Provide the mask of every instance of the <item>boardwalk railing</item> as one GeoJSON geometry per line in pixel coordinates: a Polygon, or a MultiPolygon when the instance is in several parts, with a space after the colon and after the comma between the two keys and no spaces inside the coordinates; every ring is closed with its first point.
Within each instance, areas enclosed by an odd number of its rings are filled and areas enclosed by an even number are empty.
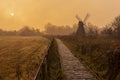
{"type": "Polygon", "coordinates": [[[47,80],[45,79],[49,76],[47,76],[48,73],[47,70],[48,72],[47,67],[47,60],[48,52],[53,42],[53,39],[52,39],[49,45],[48,46],[48,47],[43,57],[38,69],[35,77],[34,80],[47,80]]]}

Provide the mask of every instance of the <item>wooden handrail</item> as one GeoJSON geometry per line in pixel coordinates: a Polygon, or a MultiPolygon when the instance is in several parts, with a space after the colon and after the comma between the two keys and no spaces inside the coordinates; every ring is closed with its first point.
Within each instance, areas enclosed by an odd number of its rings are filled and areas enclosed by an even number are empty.
{"type": "Polygon", "coordinates": [[[42,58],[42,60],[40,64],[36,74],[34,78],[34,80],[45,80],[46,76],[45,73],[47,72],[45,70],[47,65],[46,62],[47,57],[48,53],[49,50],[53,42],[53,39],[52,39],[48,46],[46,51],[45,52],[45,53],[42,58]]]}

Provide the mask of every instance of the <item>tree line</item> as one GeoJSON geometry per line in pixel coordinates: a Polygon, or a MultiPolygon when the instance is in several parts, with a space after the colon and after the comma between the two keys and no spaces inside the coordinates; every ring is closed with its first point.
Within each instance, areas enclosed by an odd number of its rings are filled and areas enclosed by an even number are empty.
{"type": "MultiPolygon", "coordinates": [[[[29,36],[44,35],[42,34],[47,35],[56,35],[54,36],[59,35],[68,35],[75,34],[78,27],[78,26],[79,25],[75,24],[71,27],[67,25],[68,26],[60,26],[54,25],[50,23],[49,22],[46,26],[45,24],[45,30],[42,32],[41,33],[39,29],[30,28],[29,26],[26,26],[21,29],[17,31],[16,30],[14,31],[7,31],[0,29],[0,36],[12,36],[16,35],[23,36],[29,36]]],[[[88,26],[84,26],[86,32],[86,36],[88,37],[92,37],[94,38],[98,36],[98,35],[104,37],[114,38],[118,38],[120,39],[120,16],[118,16],[113,20],[114,21],[104,27],[103,29],[99,29],[98,26],[94,25],[89,23],[89,24],[86,25],[88,26]]]]}
{"type": "Polygon", "coordinates": [[[40,29],[29,28],[31,27],[26,26],[21,29],[17,31],[16,30],[14,31],[7,31],[0,29],[0,36],[38,36],[42,34],[39,30],[40,29]]]}
{"type": "Polygon", "coordinates": [[[104,34],[109,37],[115,38],[119,38],[120,40],[120,15],[118,16],[114,19],[114,21],[107,25],[106,26],[102,31],[101,33],[104,34]]]}

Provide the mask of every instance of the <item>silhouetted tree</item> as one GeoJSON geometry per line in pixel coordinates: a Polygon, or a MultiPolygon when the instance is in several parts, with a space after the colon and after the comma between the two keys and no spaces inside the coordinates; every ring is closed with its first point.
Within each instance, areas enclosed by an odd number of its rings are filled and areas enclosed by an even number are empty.
{"type": "Polygon", "coordinates": [[[1,37],[4,33],[2,32],[4,32],[1,28],[0,31],[0,35],[1,37]]]}
{"type": "Polygon", "coordinates": [[[75,33],[75,29],[70,27],[71,26],[66,25],[68,26],[57,26],[50,23],[49,22],[46,26],[45,24],[45,32],[44,30],[45,34],[52,35],[68,35],[73,33],[74,31],[75,33]]]}
{"type": "Polygon", "coordinates": [[[105,37],[113,37],[113,31],[112,27],[109,26],[111,25],[108,25],[101,31],[102,35],[105,35],[105,37]]]}
{"type": "Polygon", "coordinates": [[[105,27],[101,33],[107,35],[107,36],[120,39],[120,16],[117,16],[113,22],[105,27]]]}
{"type": "Polygon", "coordinates": [[[114,33],[116,36],[116,37],[120,39],[120,16],[117,16],[112,24],[112,26],[114,29],[114,33]]]}
{"type": "Polygon", "coordinates": [[[87,36],[92,38],[96,38],[98,35],[99,30],[98,30],[97,26],[90,24],[88,24],[87,29],[86,33],[87,31],[87,36]]]}
{"type": "Polygon", "coordinates": [[[27,26],[24,27],[17,32],[17,35],[24,36],[33,36],[40,35],[41,34],[39,30],[38,29],[30,28],[27,26]]]}
{"type": "Polygon", "coordinates": [[[12,36],[16,35],[16,31],[7,31],[0,29],[0,36],[12,36]]]}

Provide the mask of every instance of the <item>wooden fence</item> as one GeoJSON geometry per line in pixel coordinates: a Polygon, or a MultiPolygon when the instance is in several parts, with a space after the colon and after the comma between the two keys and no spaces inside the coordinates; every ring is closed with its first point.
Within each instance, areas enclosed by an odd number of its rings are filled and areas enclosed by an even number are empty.
{"type": "Polygon", "coordinates": [[[46,51],[40,64],[38,70],[34,79],[35,80],[47,80],[48,76],[48,72],[47,63],[48,51],[49,53],[50,47],[51,47],[53,43],[53,38],[48,46],[47,50],[46,51]]]}

